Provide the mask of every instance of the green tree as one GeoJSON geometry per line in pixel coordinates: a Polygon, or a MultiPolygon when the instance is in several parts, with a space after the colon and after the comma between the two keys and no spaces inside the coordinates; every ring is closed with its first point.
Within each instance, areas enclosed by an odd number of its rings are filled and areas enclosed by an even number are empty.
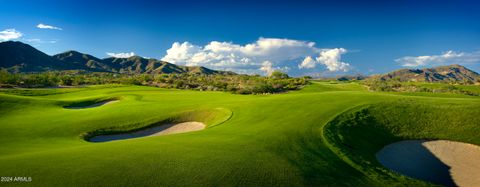
{"type": "Polygon", "coordinates": [[[289,78],[288,74],[285,73],[280,71],[274,71],[270,76],[271,78],[278,79],[285,79],[289,78]]]}

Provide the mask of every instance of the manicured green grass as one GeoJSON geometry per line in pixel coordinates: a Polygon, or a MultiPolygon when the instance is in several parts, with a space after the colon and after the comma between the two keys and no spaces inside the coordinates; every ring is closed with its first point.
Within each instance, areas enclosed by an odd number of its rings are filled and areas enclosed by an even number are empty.
{"type": "Polygon", "coordinates": [[[415,139],[444,139],[471,143],[480,145],[480,128],[479,124],[480,118],[479,102],[464,103],[453,100],[425,99],[420,100],[407,98],[394,101],[381,102],[377,104],[360,106],[338,116],[327,124],[325,129],[326,140],[332,149],[344,160],[373,178],[391,185],[400,185],[417,186],[422,185],[417,181],[411,180],[406,177],[390,172],[384,168],[376,161],[375,153],[384,146],[397,141],[415,139]]]}
{"type": "MultiPolygon", "coordinates": [[[[350,186],[429,185],[423,182],[395,174],[380,166],[373,156],[384,145],[398,140],[425,138],[454,140],[480,144],[480,99],[476,97],[458,97],[452,94],[440,95],[418,95],[414,96],[366,91],[364,87],[355,83],[315,82],[301,90],[271,95],[239,95],[221,92],[209,92],[161,89],[150,87],[108,85],[83,88],[2,90],[0,96],[0,176],[32,176],[32,185],[43,186],[91,186],[96,185],[119,186],[149,186],[154,185],[177,186],[350,186]],[[91,143],[83,140],[84,133],[122,131],[145,127],[164,120],[187,121],[192,120],[206,122],[206,130],[188,133],[99,143],[91,143]],[[90,109],[67,109],[63,106],[117,97],[121,101],[90,109]]],[[[0,183],[14,185],[19,183],[0,183]]]]}

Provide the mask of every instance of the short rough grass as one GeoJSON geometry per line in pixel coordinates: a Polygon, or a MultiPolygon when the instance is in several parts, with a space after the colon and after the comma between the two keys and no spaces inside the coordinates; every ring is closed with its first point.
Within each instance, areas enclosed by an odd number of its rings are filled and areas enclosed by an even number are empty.
{"type": "MultiPolygon", "coordinates": [[[[355,83],[320,82],[314,83],[299,91],[272,95],[238,95],[220,92],[206,92],[162,89],[147,87],[108,85],[82,88],[2,90],[0,96],[0,176],[31,176],[31,184],[41,186],[92,186],[96,185],[125,186],[149,186],[153,185],[176,186],[374,186],[399,185],[425,185],[429,184],[392,173],[379,165],[373,155],[384,145],[397,140],[417,138],[448,139],[480,144],[480,99],[476,97],[459,98],[455,95],[404,95],[366,91],[364,87],[355,83]],[[203,131],[164,136],[142,138],[102,143],[91,143],[83,140],[82,135],[104,129],[126,130],[143,127],[179,116],[185,120],[204,120],[209,126],[203,131]],[[71,110],[63,107],[74,103],[101,100],[106,98],[119,98],[120,102],[89,109],[71,110]]],[[[21,183],[1,183],[13,185],[21,183]]]]}

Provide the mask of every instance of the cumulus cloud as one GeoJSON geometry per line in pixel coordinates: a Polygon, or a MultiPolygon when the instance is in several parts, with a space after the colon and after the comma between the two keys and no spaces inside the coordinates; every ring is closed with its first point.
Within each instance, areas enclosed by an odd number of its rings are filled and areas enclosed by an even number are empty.
{"type": "Polygon", "coordinates": [[[200,46],[185,42],[181,43],[177,42],[173,43],[171,48],[167,50],[165,55],[162,60],[181,65],[194,66],[205,66],[210,68],[227,70],[242,73],[261,73],[268,74],[275,70],[279,70],[288,71],[301,68],[315,68],[317,64],[322,64],[330,71],[346,71],[349,64],[340,61],[340,56],[348,51],[342,48],[328,49],[316,48],[314,42],[303,41],[299,40],[272,38],[260,38],[255,42],[243,45],[226,42],[213,41],[204,46],[200,46]],[[304,62],[309,56],[312,62],[304,62]],[[317,60],[312,58],[317,56],[317,60]]]}
{"type": "Polygon", "coordinates": [[[308,69],[313,68],[315,68],[317,61],[310,56],[307,56],[302,62],[302,63],[297,66],[301,69],[304,68],[308,69]]]}
{"type": "Polygon", "coordinates": [[[454,63],[461,64],[469,63],[480,62],[480,51],[472,52],[471,53],[465,52],[457,52],[450,50],[439,55],[423,56],[408,56],[396,59],[395,61],[403,66],[410,67],[424,66],[433,65],[440,65],[448,63],[450,64],[454,63]]]}
{"type": "Polygon", "coordinates": [[[270,76],[275,70],[272,66],[273,64],[269,61],[264,61],[262,64],[261,68],[260,69],[260,70],[265,72],[266,74],[266,75],[270,76]]]}
{"type": "Polygon", "coordinates": [[[46,25],[46,24],[41,23],[37,25],[37,28],[44,29],[61,30],[63,30],[62,28],[50,25],[46,25]]]}
{"type": "Polygon", "coordinates": [[[319,56],[315,58],[315,59],[310,56],[308,56],[297,66],[301,69],[308,69],[315,68],[317,64],[321,64],[325,65],[328,70],[333,72],[338,71],[342,71],[347,72],[350,68],[350,64],[341,61],[341,55],[346,53],[347,51],[346,49],[342,48],[336,48],[332,49],[325,49],[321,50],[319,56]]]}
{"type": "Polygon", "coordinates": [[[325,65],[329,71],[348,71],[350,67],[350,64],[341,61],[341,55],[346,53],[347,51],[346,49],[342,48],[337,48],[333,49],[323,50],[320,54],[320,56],[316,58],[317,62],[318,62],[325,65]]]}
{"type": "Polygon", "coordinates": [[[128,58],[136,55],[135,54],[134,52],[119,53],[115,53],[107,52],[106,54],[109,56],[117,58],[128,58]]]}
{"type": "Polygon", "coordinates": [[[23,36],[23,34],[21,32],[17,31],[14,29],[5,29],[7,30],[0,31],[0,41],[6,41],[10,40],[17,39],[23,36]]]}
{"type": "Polygon", "coordinates": [[[188,42],[185,42],[181,44],[177,42],[175,42],[170,49],[167,50],[167,55],[161,60],[165,60],[167,59],[172,63],[182,62],[186,62],[195,63],[190,59],[201,50],[201,48],[193,45],[188,42]]]}

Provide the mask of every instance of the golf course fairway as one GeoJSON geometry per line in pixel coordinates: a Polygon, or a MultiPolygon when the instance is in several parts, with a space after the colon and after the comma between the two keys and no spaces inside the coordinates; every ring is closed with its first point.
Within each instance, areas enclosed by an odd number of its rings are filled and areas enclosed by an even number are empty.
{"type": "Polygon", "coordinates": [[[62,186],[318,186],[434,186],[434,184],[408,177],[388,169],[381,165],[374,155],[386,145],[404,140],[448,140],[480,145],[480,97],[453,94],[401,93],[371,92],[358,83],[324,82],[314,82],[301,90],[278,94],[262,95],[243,95],[220,92],[180,90],[138,86],[104,85],[81,88],[33,89],[5,89],[0,91],[0,177],[31,177],[31,182],[18,182],[0,183],[6,185],[62,186]],[[162,124],[173,124],[184,122],[199,122],[205,124],[205,128],[198,131],[97,143],[86,141],[93,136],[129,132],[162,124]],[[67,106],[84,107],[72,109],[67,106]]]}

